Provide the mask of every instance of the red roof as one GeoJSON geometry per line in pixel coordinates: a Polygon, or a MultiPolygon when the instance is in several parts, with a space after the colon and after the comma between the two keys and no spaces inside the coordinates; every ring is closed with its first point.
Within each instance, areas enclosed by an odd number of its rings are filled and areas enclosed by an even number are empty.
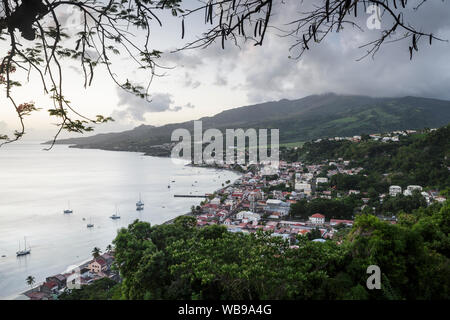
{"type": "Polygon", "coordinates": [[[50,281],[46,282],[42,285],[50,289],[54,288],[54,287],[59,285],[54,281],[50,281]]]}
{"type": "Polygon", "coordinates": [[[106,265],[106,261],[102,258],[98,258],[94,260],[102,266],[106,265]]]}
{"type": "Polygon", "coordinates": [[[316,213],[314,214],[310,217],[317,218],[325,218],[325,216],[319,213],[316,213]]]}

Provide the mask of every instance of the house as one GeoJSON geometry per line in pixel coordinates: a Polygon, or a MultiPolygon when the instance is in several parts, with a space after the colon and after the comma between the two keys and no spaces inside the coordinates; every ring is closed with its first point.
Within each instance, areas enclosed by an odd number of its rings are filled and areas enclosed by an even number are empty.
{"type": "Polygon", "coordinates": [[[408,190],[412,192],[415,190],[422,191],[423,188],[421,186],[417,185],[408,185],[407,187],[407,191],[408,190]]]}
{"type": "Polygon", "coordinates": [[[398,195],[402,193],[402,189],[401,187],[396,185],[393,185],[389,187],[389,195],[393,197],[398,195]]]}
{"type": "Polygon", "coordinates": [[[51,276],[46,278],[46,282],[53,282],[57,283],[58,287],[58,289],[64,288],[66,285],[67,280],[66,276],[65,276],[61,274],[56,274],[58,275],[51,276]]]}
{"type": "Polygon", "coordinates": [[[254,213],[250,211],[242,211],[236,214],[236,219],[242,220],[246,219],[248,221],[256,221],[256,222],[260,220],[260,215],[256,213],[254,213]]]}
{"type": "Polygon", "coordinates": [[[413,191],[418,190],[418,191],[422,191],[422,187],[417,185],[410,185],[406,187],[408,188],[404,190],[403,194],[406,196],[411,196],[413,192],[413,191]]]}
{"type": "Polygon", "coordinates": [[[97,274],[106,271],[108,267],[107,264],[106,260],[100,257],[98,257],[90,262],[88,266],[90,272],[97,274]]]}
{"type": "Polygon", "coordinates": [[[46,281],[48,282],[44,282],[41,287],[41,292],[45,293],[46,294],[55,294],[57,293],[59,288],[58,287],[58,283],[55,281],[46,281]]]}
{"type": "Polygon", "coordinates": [[[309,221],[313,224],[324,224],[325,220],[325,216],[319,213],[316,213],[309,217],[309,221]]]}
{"type": "Polygon", "coordinates": [[[299,183],[295,183],[295,187],[294,185],[295,191],[301,191],[306,194],[309,195],[311,194],[311,184],[305,182],[301,182],[299,183]]]}
{"type": "Polygon", "coordinates": [[[324,177],[320,177],[316,178],[316,184],[318,185],[320,183],[328,183],[328,178],[324,177]]]}
{"type": "Polygon", "coordinates": [[[284,202],[280,200],[274,199],[270,199],[266,201],[266,205],[263,209],[268,213],[279,213],[284,216],[289,214],[290,207],[290,203],[284,202]]]}
{"type": "Polygon", "coordinates": [[[220,198],[217,198],[217,197],[213,199],[209,202],[213,205],[220,205],[220,198]]]}

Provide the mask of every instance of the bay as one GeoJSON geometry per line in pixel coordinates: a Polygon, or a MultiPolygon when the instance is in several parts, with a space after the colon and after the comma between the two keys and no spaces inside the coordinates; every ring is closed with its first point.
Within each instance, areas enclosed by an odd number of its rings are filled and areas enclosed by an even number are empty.
{"type": "Polygon", "coordinates": [[[90,259],[92,249],[97,246],[104,251],[114,238],[118,229],[127,225],[137,219],[155,224],[159,224],[189,211],[192,205],[198,205],[202,198],[173,198],[174,194],[201,194],[210,193],[219,188],[228,180],[233,181],[240,176],[230,171],[190,167],[168,158],[150,157],[137,153],[70,148],[63,145],[57,145],[50,151],[43,151],[43,146],[38,143],[23,142],[6,145],[0,148],[0,299],[11,299],[28,288],[25,279],[30,275],[34,276],[37,283],[44,281],[45,277],[65,271],[67,267],[90,259]],[[31,255],[16,257],[15,253],[24,243],[24,236],[31,249],[31,255]],[[145,205],[144,211],[136,211],[135,203],[139,200],[139,192],[145,205]],[[116,205],[121,219],[113,220],[108,217],[116,212],[116,205]],[[69,201],[73,214],[63,214],[63,210],[69,206],[69,201]],[[86,228],[89,222],[94,223],[94,228],[86,228]]]}

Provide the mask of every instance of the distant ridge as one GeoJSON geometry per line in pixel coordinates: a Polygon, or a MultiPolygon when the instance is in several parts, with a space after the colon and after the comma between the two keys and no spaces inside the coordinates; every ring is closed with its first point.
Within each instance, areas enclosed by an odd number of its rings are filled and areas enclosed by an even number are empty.
{"type": "MultiPolygon", "coordinates": [[[[204,117],[200,119],[203,123],[203,129],[214,128],[222,130],[228,128],[280,128],[280,143],[303,141],[326,137],[359,135],[365,133],[376,133],[397,130],[430,128],[444,126],[450,122],[450,101],[410,96],[395,98],[375,98],[366,96],[350,95],[340,95],[332,93],[313,95],[295,100],[286,99],[235,108],[221,112],[211,117],[204,117]]],[[[116,133],[99,134],[94,136],[59,140],[57,144],[70,144],[80,148],[90,148],[110,150],[135,151],[155,154],[153,146],[170,142],[171,132],[179,127],[193,131],[193,121],[171,124],[158,127],[143,125],[127,131],[116,133]]]]}

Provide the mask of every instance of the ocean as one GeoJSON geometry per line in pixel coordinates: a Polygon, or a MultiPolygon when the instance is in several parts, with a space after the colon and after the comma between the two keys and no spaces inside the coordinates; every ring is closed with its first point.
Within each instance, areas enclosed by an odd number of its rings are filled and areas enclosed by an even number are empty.
{"type": "Polygon", "coordinates": [[[228,180],[232,182],[240,176],[236,172],[187,166],[182,162],[176,162],[171,159],[145,156],[139,153],[70,148],[64,145],[55,145],[51,151],[44,151],[42,144],[29,142],[19,142],[0,147],[0,299],[11,299],[29,288],[25,280],[30,275],[35,277],[37,283],[44,281],[47,276],[63,272],[70,266],[90,259],[92,248],[98,247],[105,251],[106,246],[112,242],[118,230],[137,219],[155,224],[159,224],[190,211],[191,205],[198,205],[202,198],[174,198],[174,194],[201,194],[210,193],[218,189],[228,180]],[[24,237],[31,250],[31,255],[16,257],[16,250],[24,248],[24,237]],[[144,211],[137,212],[135,204],[139,199],[139,194],[145,204],[144,211]],[[116,212],[116,206],[121,219],[113,220],[108,217],[116,212]],[[64,214],[63,210],[69,208],[73,210],[73,214],[64,214]],[[95,224],[93,228],[87,228],[87,223],[95,224]]]}

